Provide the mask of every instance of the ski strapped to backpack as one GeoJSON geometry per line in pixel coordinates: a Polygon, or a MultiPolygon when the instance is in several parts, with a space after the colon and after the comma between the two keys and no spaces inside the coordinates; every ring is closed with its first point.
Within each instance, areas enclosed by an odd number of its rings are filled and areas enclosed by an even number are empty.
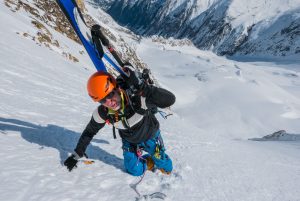
{"type": "MultiPolygon", "coordinates": [[[[100,58],[104,58],[116,69],[124,75],[128,76],[127,73],[124,73],[125,69],[126,66],[130,66],[133,67],[133,65],[128,62],[123,62],[119,55],[106,37],[101,30],[101,26],[97,24],[92,26],[91,31],[92,38],[93,40],[94,46],[100,58]],[[117,61],[118,65],[106,54],[105,53],[103,49],[104,45],[109,51],[115,60],[117,61]],[[121,66],[121,70],[119,66],[121,66]]],[[[149,77],[150,71],[151,70],[147,69],[143,69],[143,73],[137,72],[139,73],[139,77],[141,78],[149,84],[154,84],[153,80],[149,77]]]]}
{"type": "MultiPolygon", "coordinates": [[[[123,70],[124,66],[129,63],[124,63],[108,40],[105,36],[101,30],[101,25],[93,25],[90,30],[85,21],[82,13],[80,9],[75,0],[56,0],[57,3],[70,23],[74,30],[76,34],[82,43],[85,48],[95,67],[98,71],[102,71],[107,72],[105,64],[102,59],[104,59],[114,68],[122,75],[127,75],[123,70]],[[109,57],[103,50],[103,46],[105,46],[114,58],[114,60],[109,57]],[[113,61],[116,60],[116,62],[113,61]]],[[[148,81],[149,84],[153,84],[153,81],[149,78],[149,69],[144,69],[142,75],[143,79],[148,81]]]]}
{"type": "Polygon", "coordinates": [[[95,25],[93,25],[91,29],[92,40],[94,45],[95,50],[98,54],[99,58],[105,58],[119,73],[124,74],[124,73],[123,69],[120,69],[125,65],[123,61],[121,59],[118,54],[105,36],[101,30],[101,26],[97,24],[95,25]],[[105,54],[103,47],[104,45],[109,51],[112,55],[119,65],[116,64],[109,56],[105,54]],[[119,67],[120,65],[121,67],[121,68],[119,67]]]}
{"type": "Polygon", "coordinates": [[[102,32],[101,30],[101,26],[97,24],[92,26],[91,31],[93,41],[97,49],[97,50],[101,56],[100,56],[101,58],[106,55],[105,54],[102,47],[101,43],[106,47],[116,60],[121,67],[122,67],[125,65],[121,59],[118,54],[114,49],[112,45],[111,45],[109,41],[102,32]]]}
{"type": "MultiPolygon", "coordinates": [[[[122,74],[127,76],[127,73],[124,73],[125,69],[126,66],[130,66],[133,67],[133,65],[128,62],[123,62],[119,55],[112,45],[110,43],[106,36],[102,33],[101,26],[97,24],[96,24],[91,27],[92,42],[93,40],[94,47],[98,54],[99,58],[103,58],[107,61],[117,70],[122,74]],[[118,66],[104,51],[103,46],[105,46],[110,53],[118,64],[118,66]]],[[[142,72],[138,72],[140,78],[144,81],[151,85],[155,83],[153,81],[150,77],[150,70],[148,69],[143,69],[143,71],[142,72]]]]}
{"type": "Polygon", "coordinates": [[[75,0],[56,0],[57,3],[70,23],[74,30],[76,34],[82,43],[86,50],[94,65],[98,71],[105,71],[106,73],[106,68],[104,62],[98,56],[90,40],[91,37],[90,37],[86,31],[87,30],[89,30],[84,19],[82,14],[75,0]]]}
{"type": "MultiPolygon", "coordinates": [[[[101,48],[98,43],[98,45],[96,49],[94,43],[88,27],[80,10],[76,2],[76,0],[56,0],[57,3],[70,23],[74,30],[76,34],[82,43],[93,63],[97,71],[102,71],[107,72],[107,70],[105,64],[102,59],[106,59],[120,74],[124,74],[123,70],[108,56],[104,53],[103,48],[101,52],[101,48]],[[100,55],[99,53],[100,50],[100,55]]],[[[108,40],[106,39],[107,41],[102,40],[104,44],[109,44],[108,40]]],[[[115,51],[110,50],[110,51],[115,58],[115,51]]],[[[123,66],[120,62],[120,66],[123,66]]],[[[119,62],[118,60],[116,61],[119,62]]]]}

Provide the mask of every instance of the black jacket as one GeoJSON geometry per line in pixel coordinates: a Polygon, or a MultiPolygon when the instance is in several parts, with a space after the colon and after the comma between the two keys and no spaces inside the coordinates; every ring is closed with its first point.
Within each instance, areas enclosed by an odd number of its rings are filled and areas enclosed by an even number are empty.
{"type": "Polygon", "coordinates": [[[101,128],[103,128],[106,123],[110,123],[114,125],[118,129],[120,137],[126,140],[131,143],[136,144],[144,142],[153,137],[159,128],[159,123],[155,116],[153,111],[157,109],[157,107],[161,108],[165,108],[171,106],[175,101],[175,96],[170,92],[164,89],[149,85],[146,85],[143,90],[142,96],[135,96],[126,101],[125,106],[124,114],[118,112],[118,117],[114,114],[110,114],[107,108],[101,105],[95,110],[91,119],[82,134],[74,151],[81,157],[83,156],[87,147],[93,138],[101,128]]]}

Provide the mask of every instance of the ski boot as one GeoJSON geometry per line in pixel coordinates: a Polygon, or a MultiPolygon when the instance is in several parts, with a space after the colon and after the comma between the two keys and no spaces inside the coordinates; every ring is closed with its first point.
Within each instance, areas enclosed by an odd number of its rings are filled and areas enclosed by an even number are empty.
{"type": "Polygon", "coordinates": [[[147,166],[147,170],[154,172],[158,169],[159,170],[164,174],[169,175],[171,174],[171,172],[167,172],[163,169],[162,168],[160,169],[156,167],[154,162],[152,158],[150,157],[152,156],[149,156],[145,158],[147,166]]]}

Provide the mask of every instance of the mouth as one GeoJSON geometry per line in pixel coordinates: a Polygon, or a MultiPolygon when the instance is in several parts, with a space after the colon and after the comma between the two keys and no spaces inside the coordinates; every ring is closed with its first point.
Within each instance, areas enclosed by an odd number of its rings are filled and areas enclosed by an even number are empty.
{"type": "Polygon", "coordinates": [[[117,109],[118,107],[118,105],[116,101],[115,101],[109,106],[113,109],[117,109]]]}

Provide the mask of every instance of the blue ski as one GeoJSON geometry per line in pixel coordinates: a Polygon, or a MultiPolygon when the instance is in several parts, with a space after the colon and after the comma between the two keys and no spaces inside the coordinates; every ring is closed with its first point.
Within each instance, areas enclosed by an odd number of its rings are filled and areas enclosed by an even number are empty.
{"type": "MultiPolygon", "coordinates": [[[[72,26],[75,32],[81,41],[92,61],[98,71],[107,71],[106,67],[100,56],[99,58],[99,54],[95,48],[93,44],[91,35],[90,30],[87,26],[80,10],[75,0],[56,0],[56,1],[65,15],[72,26]]],[[[115,69],[121,73],[123,73],[119,66],[112,61],[105,53],[103,56],[115,69]]]]}

